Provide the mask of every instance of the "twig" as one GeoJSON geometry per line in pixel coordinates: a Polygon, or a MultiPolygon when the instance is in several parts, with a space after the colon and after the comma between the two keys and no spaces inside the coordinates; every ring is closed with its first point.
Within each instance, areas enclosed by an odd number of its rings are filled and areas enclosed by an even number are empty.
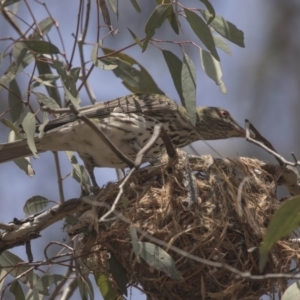
{"type": "Polygon", "coordinates": [[[58,154],[55,150],[53,153],[55,162],[56,170],[57,175],[58,185],[60,200],[61,203],[65,202],[64,192],[63,187],[62,181],[63,181],[61,174],[60,165],[58,154]]]}
{"type": "Polygon", "coordinates": [[[260,147],[266,151],[274,156],[281,166],[286,168],[293,172],[297,177],[297,185],[300,185],[300,176],[297,169],[294,167],[300,165],[300,160],[299,162],[293,152],[292,154],[291,154],[294,160],[294,162],[289,161],[277,153],[275,149],[270,142],[263,137],[252,124],[249,120],[245,119],[246,136],[246,140],[260,147]],[[255,134],[255,136],[258,140],[253,139],[250,135],[250,128],[255,134]]]}

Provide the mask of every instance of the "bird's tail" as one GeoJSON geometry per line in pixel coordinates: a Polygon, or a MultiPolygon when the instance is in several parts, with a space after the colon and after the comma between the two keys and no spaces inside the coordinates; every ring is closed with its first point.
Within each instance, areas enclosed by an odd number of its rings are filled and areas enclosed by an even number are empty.
{"type": "Polygon", "coordinates": [[[0,144],[0,163],[2,163],[13,160],[19,158],[32,155],[32,153],[27,144],[27,140],[17,140],[19,141],[4,143],[5,144],[0,144]]]}

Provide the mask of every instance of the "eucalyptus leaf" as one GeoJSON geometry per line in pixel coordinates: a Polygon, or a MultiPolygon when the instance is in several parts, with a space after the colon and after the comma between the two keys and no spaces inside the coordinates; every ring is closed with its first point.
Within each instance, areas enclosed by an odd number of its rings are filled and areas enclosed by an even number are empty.
{"type": "Polygon", "coordinates": [[[194,32],[203,43],[206,47],[209,50],[216,60],[220,61],[220,59],[215,47],[215,44],[210,30],[203,20],[199,15],[194,12],[187,9],[184,9],[186,16],[186,18],[194,32]]]}
{"type": "Polygon", "coordinates": [[[49,205],[49,203],[50,203],[48,199],[42,196],[33,196],[26,201],[23,207],[23,211],[27,217],[28,216],[35,214],[39,212],[49,205]]]}
{"type": "Polygon", "coordinates": [[[187,111],[189,117],[193,125],[197,124],[196,123],[196,72],[195,67],[192,61],[186,53],[184,53],[184,56],[182,68],[181,77],[182,93],[184,101],[183,104],[185,107],[187,111]]]}
{"type": "Polygon", "coordinates": [[[167,50],[162,50],[162,53],[168,67],[174,84],[180,98],[182,102],[184,102],[182,88],[182,68],[183,64],[181,60],[172,52],[167,50]]]}
{"type": "Polygon", "coordinates": [[[161,271],[165,273],[172,279],[178,280],[182,279],[182,277],[176,268],[175,263],[171,256],[168,253],[158,246],[154,244],[147,242],[139,242],[140,248],[140,255],[145,261],[148,265],[159,271],[161,271]]]}
{"type": "Polygon", "coordinates": [[[167,18],[171,4],[162,4],[157,6],[156,7],[154,11],[153,11],[146,24],[145,29],[146,36],[145,40],[143,44],[143,51],[145,51],[151,38],[155,35],[155,30],[161,27],[161,26],[167,18]]]}
{"type": "Polygon", "coordinates": [[[40,40],[25,40],[21,42],[18,43],[22,43],[27,48],[37,53],[44,54],[59,54],[60,52],[58,48],[53,44],[49,42],[40,40]]]}
{"type": "MultiPolygon", "coordinates": [[[[240,30],[233,24],[222,17],[218,15],[216,15],[212,22],[210,24],[217,32],[225,38],[232,42],[241,47],[245,47],[244,40],[244,33],[240,30]]],[[[208,20],[210,19],[211,15],[209,11],[199,9],[201,10],[199,10],[205,19],[208,20]]]]}
{"type": "Polygon", "coordinates": [[[24,112],[21,117],[22,121],[22,127],[26,135],[27,139],[27,143],[32,153],[35,158],[38,158],[37,153],[37,151],[34,138],[36,129],[35,115],[30,112],[24,112]]]}
{"type": "Polygon", "coordinates": [[[132,4],[136,11],[140,13],[141,11],[141,9],[137,1],[138,0],[130,0],[131,4],[132,4]]]}
{"type": "Polygon", "coordinates": [[[267,262],[268,256],[271,250],[274,245],[279,239],[289,235],[300,225],[300,195],[291,198],[280,206],[271,220],[268,227],[261,247],[260,248],[260,256],[259,267],[261,272],[262,272],[267,262]]]}
{"type": "Polygon", "coordinates": [[[216,84],[220,87],[220,91],[224,94],[227,92],[226,87],[224,83],[221,78],[222,78],[222,72],[220,62],[215,59],[209,52],[202,49],[200,49],[200,53],[201,63],[202,67],[205,72],[211,79],[215,81],[216,84]]]}

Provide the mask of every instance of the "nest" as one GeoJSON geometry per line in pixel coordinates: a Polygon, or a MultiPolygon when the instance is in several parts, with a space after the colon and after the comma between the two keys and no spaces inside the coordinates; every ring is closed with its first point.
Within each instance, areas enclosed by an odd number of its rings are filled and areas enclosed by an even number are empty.
{"type": "MultiPolygon", "coordinates": [[[[225,269],[206,265],[174,251],[168,247],[173,245],[189,254],[215,262],[225,263],[243,272],[248,271],[253,275],[260,274],[258,269],[259,255],[258,248],[263,240],[266,228],[281,202],[276,195],[277,182],[280,176],[269,166],[255,159],[241,158],[235,160],[225,159],[215,159],[210,156],[195,157],[186,162],[186,157],[180,151],[178,161],[174,164],[166,163],[159,167],[152,167],[136,172],[125,187],[123,195],[114,212],[121,214],[124,218],[115,218],[108,222],[96,223],[96,236],[88,243],[88,238],[81,240],[81,249],[92,249],[95,253],[88,256],[84,263],[89,265],[92,270],[111,273],[107,258],[113,255],[125,270],[131,286],[137,287],[147,294],[148,299],[191,299],[258,299],[263,295],[285,290],[288,283],[286,279],[268,280],[251,280],[239,277],[225,269]],[[143,259],[139,260],[134,252],[130,232],[132,224],[149,235],[165,242],[165,246],[158,245],[171,256],[180,275],[181,279],[173,279],[165,273],[150,266],[143,259]],[[191,193],[191,189],[187,185],[185,175],[188,169],[197,187],[196,199],[191,193]]],[[[291,261],[298,263],[298,247],[287,240],[281,240],[274,246],[264,272],[269,273],[289,273],[291,261]]],[[[109,183],[98,195],[98,200],[103,203],[112,204],[118,192],[118,183],[109,183]]],[[[107,208],[97,207],[97,218],[107,212],[107,208]]],[[[139,233],[138,234],[139,241],[155,243],[139,233]]]]}

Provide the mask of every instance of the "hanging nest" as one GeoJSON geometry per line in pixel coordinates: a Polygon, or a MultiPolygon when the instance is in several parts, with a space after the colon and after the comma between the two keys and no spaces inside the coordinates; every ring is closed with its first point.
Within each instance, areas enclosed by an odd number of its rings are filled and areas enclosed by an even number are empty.
{"type": "MultiPolygon", "coordinates": [[[[238,277],[228,270],[207,265],[170,249],[170,244],[190,254],[214,262],[224,263],[244,272],[249,271],[252,275],[260,274],[258,269],[259,257],[258,248],[263,240],[266,228],[281,202],[276,195],[277,182],[286,183],[284,173],[280,171],[280,167],[263,163],[259,160],[247,158],[229,159],[215,159],[210,156],[192,157],[187,161],[187,156],[180,151],[176,163],[167,163],[167,157],[160,167],[152,167],[136,172],[125,186],[123,194],[116,208],[113,220],[99,223],[94,222],[108,211],[107,207],[96,206],[97,215],[89,225],[96,233],[92,239],[87,235],[80,243],[81,254],[93,250],[94,252],[81,261],[93,271],[111,273],[111,266],[107,261],[111,256],[123,266],[130,284],[141,289],[149,299],[170,299],[174,300],[197,299],[257,299],[264,294],[284,291],[288,283],[286,279],[268,280],[251,280],[238,277]],[[172,257],[180,278],[172,278],[168,272],[159,271],[137,256],[133,249],[132,237],[130,231],[131,225],[164,242],[166,246],[158,245],[172,257]],[[193,194],[193,184],[186,179],[188,175],[197,186],[193,194]]],[[[298,263],[299,246],[287,240],[277,242],[271,252],[264,273],[289,273],[291,261],[298,263]]],[[[111,205],[117,196],[119,183],[109,183],[97,196],[98,202],[111,205]]],[[[153,240],[137,231],[138,241],[156,244],[153,240]]]]}

